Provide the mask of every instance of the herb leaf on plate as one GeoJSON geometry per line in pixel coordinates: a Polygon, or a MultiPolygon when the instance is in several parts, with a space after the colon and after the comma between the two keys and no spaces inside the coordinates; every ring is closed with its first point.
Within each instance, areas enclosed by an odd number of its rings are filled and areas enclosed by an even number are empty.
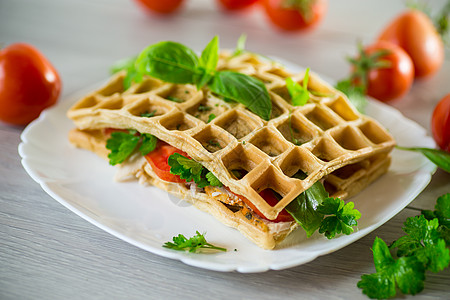
{"type": "Polygon", "coordinates": [[[377,237],[372,248],[376,273],[363,275],[357,285],[365,294],[371,298],[389,298],[396,296],[396,287],[397,285],[403,294],[416,294],[424,288],[425,272],[428,270],[435,272],[441,271],[448,267],[450,263],[450,250],[446,245],[446,239],[449,229],[446,222],[449,216],[449,210],[450,194],[446,194],[438,198],[434,211],[423,211],[421,216],[410,217],[406,219],[403,229],[406,234],[395,241],[388,248],[383,240],[377,237]],[[397,248],[396,254],[398,258],[394,259],[388,250],[397,248]],[[442,223],[436,215],[441,216],[442,223]]]}
{"type": "Polygon", "coordinates": [[[382,239],[376,237],[372,247],[373,254],[376,273],[362,275],[360,280],[357,285],[368,297],[381,299],[394,297],[396,294],[396,286],[405,294],[416,294],[423,290],[425,277],[424,272],[424,268],[421,262],[414,257],[402,257],[395,259],[392,257],[386,244],[382,239]]]}
{"type": "Polygon", "coordinates": [[[211,244],[207,242],[205,236],[196,231],[196,235],[192,236],[193,237],[187,238],[181,234],[173,237],[172,242],[166,242],[163,247],[175,250],[182,251],[188,251],[192,253],[198,252],[200,248],[201,249],[209,249],[227,252],[226,248],[218,247],[211,244]]]}

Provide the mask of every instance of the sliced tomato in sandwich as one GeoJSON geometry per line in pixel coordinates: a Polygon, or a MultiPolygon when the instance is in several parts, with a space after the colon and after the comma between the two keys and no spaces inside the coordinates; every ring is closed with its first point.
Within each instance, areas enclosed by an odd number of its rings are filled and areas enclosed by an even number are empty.
{"type": "Polygon", "coordinates": [[[184,152],[160,140],[158,140],[156,148],[145,156],[146,160],[151,166],[153,170],[159,178],[165,181],[179,183],[185,183],[186,181],[182,179],[177,175],[170,173],[170,167],[168,164],[168,159],[171,154],[178,153],[189,158],[189,156],[184,152]]]}

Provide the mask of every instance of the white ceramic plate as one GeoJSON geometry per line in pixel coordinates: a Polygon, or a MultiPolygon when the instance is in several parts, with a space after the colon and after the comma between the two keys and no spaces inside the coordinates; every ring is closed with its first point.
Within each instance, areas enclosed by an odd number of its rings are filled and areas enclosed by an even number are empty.
{"type": "MultiPolygon", "coordinates": [[[[413,200],[428,184],[436,167],[419,154],[397,150],[393,151],[392,165],[388,173],[380,178],[352,200],[362,214],[357,231],[348,236],[342,236],[329,240],[317,234],[307,240],[301,228],[294,232],[284,243],[284,248],[271,251],[260,249],[245,238],[237,231],[223,225],[212,217],[154,187],[146,187],[139,185],[137,181],[122,183],[113,182],[115,168],[92,153],[72,147],[67,140],[68,131],[73,127],[72,122],[66,118],[66,111],[87,90],[61,101],[54,107],[43,112],[40,117],[29,125],[22,134],[19,150],[24,168],[37,183],[52,197],[78,215],[113,235],[140,248],[165,257],[179,260],[189,265],[217,271],[262,272],[271,269],[280,270],[309,262],[319,256],[336,251],[368,234],[389,220],[413,200]],[[197,230],[205,234],[210,243],[227,248],[228,252],[218,252],[203,254],[195,254],[175,251],[161,247],[164,243],[180,233],[189,237],[195,234],[197,230]]],[[[391,107],[371,100],[366,113],[382,123],[395,137],[399,145],[411,146],[435,147],[434,141],[426,135],[426,131],[391,107]]]]}

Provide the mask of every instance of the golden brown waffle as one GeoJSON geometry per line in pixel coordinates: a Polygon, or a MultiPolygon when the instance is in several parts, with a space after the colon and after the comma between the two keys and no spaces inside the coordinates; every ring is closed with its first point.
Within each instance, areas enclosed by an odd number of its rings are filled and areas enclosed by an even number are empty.
{"type": "Polygon", "coordinates": [[[383,127],[374,120],[357,112],[344,95],[323,81],[314,74],[310,74],[308,84],[311,96],[305,106],[293,106],[284,80],[289,76],[301,84],[304,74],[292,74],[282,66],[249,53],[234,57],[227,54],[222,54],[217,68],[235,70],[261,79],[268,89],[272,102],[272,113],[269,121],[263,120],[241,104],[226,102],[207,89],[197,90],[195,86],[166,83],[146,76],[142,82],[133,84],[127,91],[123,89],[123,73],[116,74],[105,86],[81,99],[68,111],[68,115],[80,130],[93,130],[111,127],[136,130],[142,133],[148,133],[183,151],[210,171],[234,193],[245,196],[267,218],[274,219],[291,201],[317,181],[321,180],[332,196],[348,197],[356,193],[387,170],[390,162],[389,153],[395,145],[394,139],[383,127]],[[262,199],[258,193],[269,187],[283,197],[273,208],[262,199]],[[304,180],[291,177],[299,171],[308,175],[304,180]],[[241,178],[234,177],[235,170],[246,175],[241,178]],[[154,113],[153,117],[141,117],[145,113],[154,113]],[[216,117],[210,121],[211,115],[216,117]]]}

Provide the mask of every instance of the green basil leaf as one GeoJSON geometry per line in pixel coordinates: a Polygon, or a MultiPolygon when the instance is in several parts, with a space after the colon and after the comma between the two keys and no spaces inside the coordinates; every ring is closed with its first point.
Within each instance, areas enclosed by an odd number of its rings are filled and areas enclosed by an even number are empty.
{"type": "Polygon", "coordinates": [[[232,99],[246,106],[251,111],[258,115],[265,120],[269,120],[271,115],[272,107],[271,99],[265,86],[260,80],[241,73],[226,70],[228,71],[220,71],[215,74],[208,86],[213,92],[224,97],[232,99]]]}
{"type": "Polygon", "coordinates": [[[196,84],[198,89],[199,89],[209,82],[213,76],[218,62],[219,54],[218,55],[219,49],[219,41],[216,35],[208,44],[203,51],[200,57],[199,62],[199,70],[201,71],[201,75],[199,75],[199,79],[196,79],[196,84]]]}
{"type": "Polygon", "coordinates": [[[287,206],[286,205],[286,209],[301,226],[306,232],[308,237],[310,236],[319,228],[324,217],[324,215],[317,210],[317,209],[324,199],[328,197],[328,194],[325,190],[323,186],[320,182],[316,182],[307,190],[302,193],[287,206]]]}
{"type": "Polygon", "coordinates": [[[193,50],[179,43],[168,41],[163,41],[148,47],[140,53],[136,61],[136,67],[139,72],[155,77],[167,82],[183,84],[190,83],[194,83],[197,78],[199,73],[198,68],[199,61],[197,56],[193,50]]]}
{"type": "Polygon", "coordinates": [[[409,151],[414,151],[422,153],[425,156],[432,162],[442,169],[443,170],[449,173],[450,173],[450,153],[440,150],[428,148],[414,147],[410,147],[412,148],[406,147],[396,146],[397,149],[409,151]]]}

